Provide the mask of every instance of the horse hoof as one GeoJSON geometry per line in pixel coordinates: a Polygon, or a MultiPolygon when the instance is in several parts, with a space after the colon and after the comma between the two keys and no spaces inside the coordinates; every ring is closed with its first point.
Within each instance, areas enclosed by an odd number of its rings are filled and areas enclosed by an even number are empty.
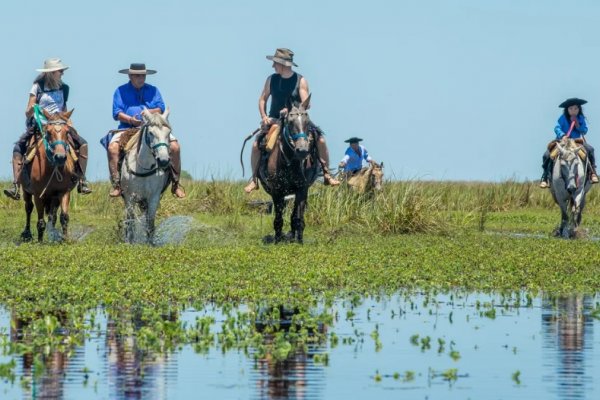
{"type": "Polygon", "coordinates": [[[268,236],[264,236],[262,240],[263,242],[263,244],[271,244],[276,243],[275,238],[273,235],[266,235],[268,236]]]}
{"type": "Polygon", "coordinates": [[[33,239],[31,232],[28,232],[26,231],[21,234],[21,240],[24,242],[31,242],[33,239]]]}

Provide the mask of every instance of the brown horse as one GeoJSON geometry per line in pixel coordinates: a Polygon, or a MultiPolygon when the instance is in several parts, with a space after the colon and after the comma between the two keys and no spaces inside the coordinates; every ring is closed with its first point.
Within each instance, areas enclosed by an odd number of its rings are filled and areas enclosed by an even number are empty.
{"type": "Polygon", "coordinates": [[[379,164],[372,162],[369,167],[363,168],[354,174],[346,175],[347,177],[346,181],[348,186],[360,194],[370,193],[374,191],[379,191],[382,189],[383,179],[383,162],[379,164]]]}
{"type": "Polygon", "coordinates": [[[35,153],[30,163],[26,164],[20,177],[20,182],[23,188],[26,214],[26,226],[21,235],[22,240],[29,242],[32,238],[30,224],[34,203],[38,214],[37,228],[38,232],[38,242],[42,241],[46,225],[44,218],[45,213],[52,229],[55,233],[55,225],[57,217],[57,210],[60,205],[61,211],[60,220],[62,228],[63,239],[67,237],[69,217],[68,212],[71,191],[76,185],[78,178],[75,172],[75,162],[72,149],[68,139],[68,133],[71,128],[69,124],[70,118],[73,111],[51,114],[44,110],[47,122],[43,127],[41,135],[35,138],[35,153]]]}

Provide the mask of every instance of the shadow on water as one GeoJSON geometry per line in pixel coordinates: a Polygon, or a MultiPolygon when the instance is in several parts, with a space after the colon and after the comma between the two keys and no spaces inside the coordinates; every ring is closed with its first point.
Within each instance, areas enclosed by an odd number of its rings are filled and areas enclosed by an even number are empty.
{"type": "Polygon", "coordinates": [[[592,351],[593,335],[593,318],[589,315],[594,303],[591,298],[579,295],[574,295],[569,297],[545,298],[542,304],[542,323],[544,340],[543,344],[548,365],[555,371],[549,371],[550,376],[544,378],[549,382],[554,382],[555,386],[554,392],[561,398],[568,399],[585,399],[588,394],[588,386],[592,385],[594,379],[587,372],[589,360],[587,355],[592,351]]]}

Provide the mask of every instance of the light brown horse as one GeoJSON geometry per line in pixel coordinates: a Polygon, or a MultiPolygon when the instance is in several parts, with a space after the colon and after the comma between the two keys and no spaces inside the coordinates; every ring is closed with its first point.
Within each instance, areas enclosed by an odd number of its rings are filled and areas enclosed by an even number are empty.
{"type": "Polygon", "coordinates": [[[61,211],[60,219],[63,238],[67,238],[69,218],[68,211],[71,191],[75,186],[78,179],[75,169],[74,153],[68,140],[68,133],[70,129],[70,117],[73,111],[51,114],[44,110],[47,122],[43,127],[41,135],[35,138],[35,154],[30,162],[24,166],[20,179],[24,192],[24,196],[26,216],[26,226],[21,235],[22,240],[28,241],[32,239],[30,224],[34,203],[38,214],[37,228],[38,234],[38,241],[42,242],[46,224],[44,217],[46,213],[52,230],[55,232],[55,225],[57,217],[57,210],[60,205],[61,211]]]}
{"type": "Polygon", "coordinates": [[[363,194],[381,190],[383,182],[383,162],[380,164],[373,162],[368,167],[364,168],[352,175],[347,175],[346,181],[349,187],[350,187],[358,193],[363,194]]]}

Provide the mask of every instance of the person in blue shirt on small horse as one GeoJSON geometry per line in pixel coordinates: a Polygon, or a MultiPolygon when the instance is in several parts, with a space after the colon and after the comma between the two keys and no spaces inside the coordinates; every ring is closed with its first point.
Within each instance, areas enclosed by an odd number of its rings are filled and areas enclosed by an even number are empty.
{"type": "Polygon", "coordinates": [[[556,135],[556,140],[550,143],[549,148],[543,155],[543,173],[540,184],[540,188],[547,188],[551,185],[549,181],[551,176],[554,163],[550,155],[550,151],[554,146],[556,142],[567,136],[572,139],[577,139],[581,141],[589,158],[591,168],[590,179],[593,184],[598,183],[598,177],[596,174],[596,169],[594,149],[585,139],[588,129],[585,117],[581,106],[588,101],[577,98],[569,98],[558,106],[563,109],[563,113],[559,118],[554,131],[556,135]]]}
{"type": "Polygon", "coordinates": [[[339,164],[339,168],[343,168],[345,173],[349,175],[356,173],[362,169],[363,164],[363,160],[369,163],[375,163],[368,153],[367,149],[358,143],[364,139],[356,137],[352,137],[344,141],[350,145],[347,149],[343,158],[339,164]]]}

